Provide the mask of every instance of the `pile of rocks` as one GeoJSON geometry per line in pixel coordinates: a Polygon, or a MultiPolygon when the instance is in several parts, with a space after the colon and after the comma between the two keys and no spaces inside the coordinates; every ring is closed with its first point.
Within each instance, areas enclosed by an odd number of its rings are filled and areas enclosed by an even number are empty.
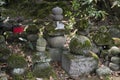
{"type": "Polygon", "coordinates": [[[119,48],[115,46],[111,47],[111,49],[109,51],[109,55],[107,56],[111,58],[108,59],[110,59],[109,66],[111,70],[115,71],[119,71],[120,69],[120,48],[119,48]]]}
{"type": "Polygon", "coordinates": [[[50,59],[49,55],[46,51],[46,44],[47,44],[45,39],[43,37],[39,37],[37,40],[37,42],[36,46],[37,52],[32,56],[32,60],[33,64],[32,69],[33,72],[36,77],[41,78],[42,77],[43,78],[47,77],[47,78],[53,73],[52,70],[52,69],[49,63],[51,59],[50,59]]]}
{"type": "Polygon", "coordinates": [[[47,40],[48,46],[48,50],[52,59],[52,61],[61,61],[63,49],[64,47],[64,45],[66,41],[64,34],[65,33],[64,28],[64,24],[62,23],[63,15],[62,16],[63,12],[63,9],[59,7],[56,7],[52,9],[52,14],[50,14],[50,16],[53,22],[52,25],[49,26],[49,29],[51,26],[51,29],[50,30],[46,29],[47,31],[46,35],[47,33],[48,35],[47,40]]]}
{"type": "Polygon", "coordinates": [[[96,70],[97,76],[98,74],[100,78],[103,77],[110,75],[114,72],[112,71],[119,71],[120,69],[120,49],[118,47],[114,46],[112,47],[108,50],[106,52],[107,55],[106,55],[104,64],[106,65],[103,65],[96,70]]]}

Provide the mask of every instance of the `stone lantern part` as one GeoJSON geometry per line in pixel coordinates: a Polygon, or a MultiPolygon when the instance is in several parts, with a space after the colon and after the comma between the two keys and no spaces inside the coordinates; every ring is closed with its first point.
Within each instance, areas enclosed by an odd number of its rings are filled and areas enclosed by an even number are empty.
{"type": "Polygon", "coordinates": [[[52,9],[52,13],[55,15],[61,15],[63,13],[63,9],[59,7],[56,7],[52,9]]]}
{"type": "Polygon", "coordinates": [[[53,18],[55,21],[61,21],[63,19],[63,15],[54,15],[53,18]]]}

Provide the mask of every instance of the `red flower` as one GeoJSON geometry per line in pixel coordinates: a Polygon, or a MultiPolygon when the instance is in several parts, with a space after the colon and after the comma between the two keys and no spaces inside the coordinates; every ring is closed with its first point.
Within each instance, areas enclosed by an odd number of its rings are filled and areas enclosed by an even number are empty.
{"type": "Polygon", "coordinates": [[[13,33],[18,34],[22,33],[24,31],[24,27],[22,26],[18,26],[13,28],[13,33]]]}

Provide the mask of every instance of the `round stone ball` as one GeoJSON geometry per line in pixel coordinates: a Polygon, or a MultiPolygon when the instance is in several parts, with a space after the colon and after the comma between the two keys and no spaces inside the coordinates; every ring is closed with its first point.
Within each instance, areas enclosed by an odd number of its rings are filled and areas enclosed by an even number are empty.
{"type": "Polygon", "coordinates": [[[112,55],[116,55],[120,54],[120,48],[119,48],[115,46],[112,47],[108,50],[111,56],[112,55]]]}
{"type": "Polygon", "coordinates": [[[71,53],[80,55],[84,55],[88,54],[91,49],[92,45],[91,41],[89,40],[90,39],[85,36],[80,35],[76,35],[76,36],[72,38],[69,45],[70,51],[71,53]]]}
{"type": "Polygon", "coordinates": [[[56,7],[52,9],[52,13],[56,15],[61,15],[63,13],[63,9],[59,7],[56,7]]]}

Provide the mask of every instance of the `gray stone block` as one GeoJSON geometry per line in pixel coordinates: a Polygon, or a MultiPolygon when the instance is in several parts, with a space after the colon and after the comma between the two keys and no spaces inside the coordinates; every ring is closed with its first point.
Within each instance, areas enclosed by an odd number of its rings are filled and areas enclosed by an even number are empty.
{"type": "Polygon", "coordinates": [[[111,57],[111,62],[112,62],[116,64],[120,64],[120,57],[111,57]]]}
{"type": "Polygon", "coordinates": [[[63,49],[55,48],[49,48],[48,51],[50,53],[51,61],[61,61],[63,51],[61,50],[63,49]]]}
{"type": "Polygon", "coordinates": [[[111,74],[112,73],[112,69],[111,71],[110,68],[106,66],[102,66],[96,70],[97,75],[102,76],[106,76],[111,74]]]}
{"type": "Polygon", "coordinates": [[[120,66],[119,65],[114,63],[110,63],[109,65],[110,69],[114,71],[118,71],[120,68],[120,66]]]}
{"type": "Polygon", "coordinates": [[[65,54],[65,52],[62,56],[62,68],[72,77],[77,77],[85,75],[87,75],[95,70],[98,66],[98,62],[92,57],[88,57],[77,55],[75,55],[68,53],[65,54]]]}

